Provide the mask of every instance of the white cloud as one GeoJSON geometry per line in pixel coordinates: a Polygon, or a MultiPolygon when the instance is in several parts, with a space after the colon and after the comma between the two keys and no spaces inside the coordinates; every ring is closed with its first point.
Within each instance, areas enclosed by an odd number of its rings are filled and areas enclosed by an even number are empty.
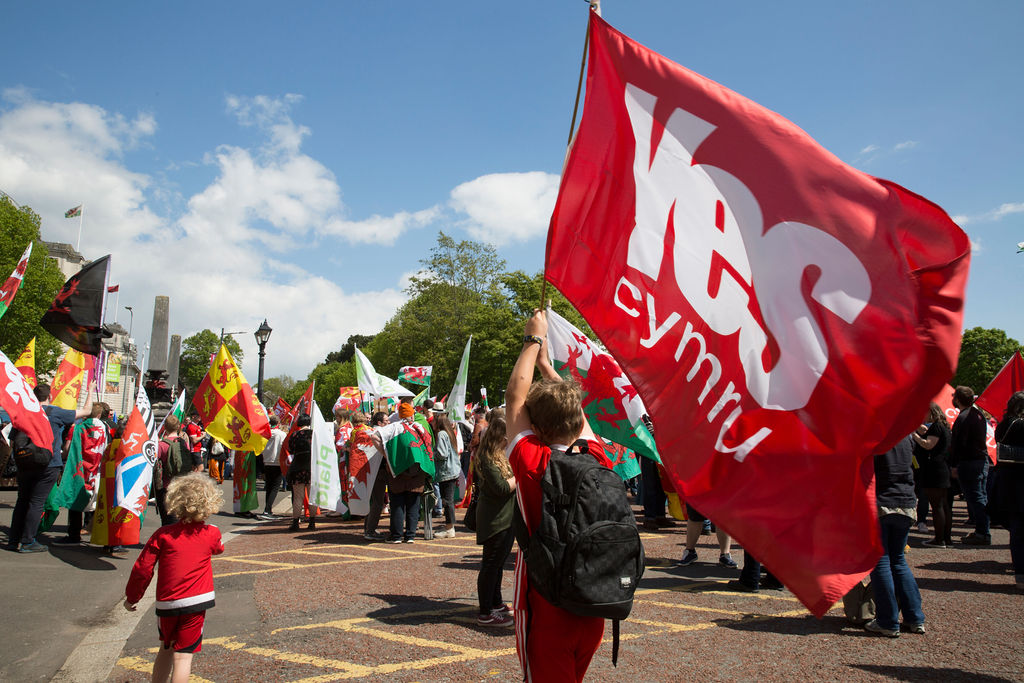
{"type": "Polygon", "coordinates": [[[877,151],[880,149],[878,145],[872,144],[868,145],[859,151],[861,155],[867,155],[877,151]]]}
{"type": "Polygon", "coordinates": [[[897,144],[893,147],[893,151],[900,151],[908,149],[912,149],[918,145],[917,141],[908,140],[897,144]]]}
{"type": "Polygon", "coordinates": [[[1020,202],[1016,203],[1004,203],[996,209],[991,212],[992,218],[994,220],[1000,220],[1009,215],[1024,212],[1024,202],[1020,202]]]}
{"type": "Polygon", "coordinates": [[[450,206],[467,217],[459,223],[473,238],[500,246],[511,242],[524,241],[543,235],[547,229],[557,195],[559,180],[557,175],[536,171],[523,173],[505,173],[485,175],[457,186],[451,193],[450,206]]]}
{"type": "Polygon", "coordinates": [[[440,207],[433,207],[412,213],[402,211],[390,216],[375,215],[359,221],[351,221],[338,218],[329,221],[319,230],[320,234],[343,237],[352,244],[376,244],[384,246],[393,246],[401,235],[410,230],[431,224],[441,217],[440,207]]]}
{"type": "Polygon", "coordinates": [[[960,226],[972,224],[1001,221],[1005,217],[1020,213],[1024,213],[1024,202],[1013,202],[1002,204],[995,208],[981,214],[971,216],[960,214],[951,217],[960,226]]]}

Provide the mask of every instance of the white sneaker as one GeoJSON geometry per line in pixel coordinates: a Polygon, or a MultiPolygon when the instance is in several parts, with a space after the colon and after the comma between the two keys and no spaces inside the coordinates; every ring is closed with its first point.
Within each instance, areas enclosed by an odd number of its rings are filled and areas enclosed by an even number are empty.
{"type": "Polygon", "coordinates": [[[455,532],[454,528],[445,530],[434,533],[435,538],[455,538],[455,532]]]}

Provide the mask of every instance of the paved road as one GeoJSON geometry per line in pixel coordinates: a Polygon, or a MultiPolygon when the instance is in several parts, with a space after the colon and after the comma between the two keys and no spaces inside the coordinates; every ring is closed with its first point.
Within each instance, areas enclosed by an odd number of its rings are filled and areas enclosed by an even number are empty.
{"type": "MultiPolygon", "coordinates": [[[[511,630],[488,630],[475,626],[475,583],[480,551],[470,535],[399,546],[364,542],[359,523],[330,519],[311,532],[287,533],[285,521],[249,524],[226,514],[215,521],[229,536],[226,553],[213,561],[218,605],[208,613],[203,652],[195,658],[193,681],[474,680],[516,680],[519,675],[511,630]]],[[[613,669],[607,639],[592,663],[589,680],[661,681],[682,676],[704,680],[793,680],[1024,681],[1024,650],[1020,647],[1024,596],[1014,590],[1005,530],[995,530],[993,547],[939,550],[915,547],[926,535],[913,533],[909,558],[922,590],[929,633],[886,640],[849,625],[837,608],[820,620],[811,617],[788,591],[736,595],[723,586],[739,572],[719,567],[711,538],[701,538],[699,563],[684,569],[672,566],[681,553],[682,528],[643,535],[649,562],[632,617],[624,623],[619,666],[613,669]]],[[[47,680],[58,673],[62,680],[147,681],[157,641],[152,607],[128,623],[117,605],[130,561],[104,561],[83,550],[77,567],[60,550],[52,556],[32,557],[3,553],[0,562],[7,606],[27,627],[8,634],[1,647],[3,680],[47,680]],[[48,597],[25,604],[24,596],[41,582],[48,597]],[[111,659],[94,662],[86,655],[93,651],[114,651],[111,659]],[[78,647],[87,636],[100,642],[78,647]],[[97,637],[101,624],[109,624],[108,632],[97,637]]],[[[963,503],[955,507],[958,530],[965,529],[963,503]]],[[[504,584],[511,593],[510,571],[504,584]]]]}

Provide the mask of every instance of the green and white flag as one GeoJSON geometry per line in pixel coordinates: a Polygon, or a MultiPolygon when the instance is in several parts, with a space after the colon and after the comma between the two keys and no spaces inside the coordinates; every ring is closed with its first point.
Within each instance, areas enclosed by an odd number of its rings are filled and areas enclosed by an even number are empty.
{"type": "Polygon", "coordinates": [[[423,404],[428,397],[429,386],[426,387],[419,393],[413,398],[412,404],[414,407],[423,405],[423,404]]]}
{"type": "Polygon", "coordinates": [[[11,275],[4,283],[0,289],[0,318],[4,315],[12,303],[22,284],[34,242],[30,241],[22,256],[11,275]]]}
{"type": "Polygon", "coordinates": [[[466,400],[466,396],[468,377],[468,366],[472,339],[472,335],[470,335],[464,350],[460,364],[458,374],[452,391],[448,394],[448,398],[445,403],[446,411],[450,418],[456,422],[463,420],[466,400]]]}
{"type": "Polygon", "coordinates": [[[408,397],[414,396],[413,392],[403,387],[397,381],[383,375],[377,374],[376,379],[379,390],[379,397],[395,398],[408,397]]]}
{"type": "Polygon", "coordinates": [[[353,352],[356,360],[356,367],[357,383],[360,390],[375,397],[381,397],[381,390],[377,383],[378,374],[374,369],[368,358],[356,347],[353,352]]]}
{"type": "Polygon", "coordinates": [[[314,399],[310,413],[312,434],[311,441],[311,465],[309,503],[311,507],[315,506],[343,513],[349,511],[344,501],[339,466],[339,461],[334,439],[333,423],[326,423],[314,399]]]}
{"type": "Polygon", "coordinates": [[[182,389],[170,411],[162,420],[156,432],[157,438],[163,437],[164,427],[168,416],[174,416],[179,422],[179,424],[183,424],[186,402],[185,404],[186,390],[182,389]]]}
{"type": "Polygon", "coordinates": [[[661,462],[654,440],[641,418],[647,411],[639,395],[614,358],[591,341],[578,329],[550,308],[547,312],[548,329],[547,344],[553,367],[561,376],[574,378],[583,389],[583,407],[589,423],[595,434],[657,462],[661,462]]]}

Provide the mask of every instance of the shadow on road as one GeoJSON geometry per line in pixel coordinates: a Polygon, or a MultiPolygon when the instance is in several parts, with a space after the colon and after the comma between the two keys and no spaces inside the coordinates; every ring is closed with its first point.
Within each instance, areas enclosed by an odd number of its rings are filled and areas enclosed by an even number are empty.
{"type": "Polygon", "coordinates": [[[475,632],[483,633],[495,637],[507,637],[511,629],[476,626],[475,620],[477,611],[475,604],[469,605],[465,601],[445,600],[437,600],[422,596],[366,593],[367,596],[390,603],[391,606],[368,612],[366,616],[392,624],[411,626],[446,624],[467,628],[475,632]]]}
{"type": "Polygon", "coordinates": [[[901,681],[925,682],[942,681],[947,683],[951,682],[968,681],[975,683],[1011,683],[1012,679],[1005,678],[974,672],[969,672],[952,668],[879,665],[854,664],[850,667],[901,681]]]}

